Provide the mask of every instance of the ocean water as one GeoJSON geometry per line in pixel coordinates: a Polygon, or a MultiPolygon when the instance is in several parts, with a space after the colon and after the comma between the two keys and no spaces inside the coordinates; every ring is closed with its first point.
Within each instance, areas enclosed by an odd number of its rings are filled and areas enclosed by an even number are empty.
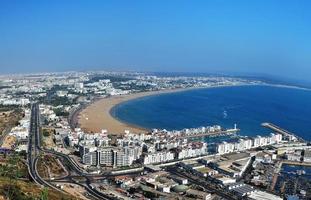
{"type": "Polygon", "coordinates": [[[266,86],[237,86],[231,87],[196,89],[179,92],[156,95],[144,97],[124,102],[116,106],[111,110],[111,114],[118,119],[124,122],[146,128],[164,128],[170,130],[212,125],[220,125],[225,128],[231,128],[236,124],[241,130],[239,134],[248,136],[263,135],[269,134],[271,131],[260,126],[262,122],[271,122],[292,132],[308,140],[311,140],[311,91],[306,90],[266,86]]]}

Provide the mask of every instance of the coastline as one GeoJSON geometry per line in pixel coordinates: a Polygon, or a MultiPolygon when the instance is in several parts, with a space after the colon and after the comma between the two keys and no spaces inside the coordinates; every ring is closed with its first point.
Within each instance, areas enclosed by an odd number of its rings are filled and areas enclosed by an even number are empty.
{"type": "Polygon", "coordinates": [[[87,133],[96,133],[101,132],[102,129],[107,130],[108,134],[123,134],[126,129],[133,133],[145,133],[149,131],[148,129],[123,122],[116,118],[111,114],[111,110],[117,105],[127,101],[144,97],[149,96],[158,95],[167,93],[180,92],[188,90],[199,89],[201,88],[181,88],[179,89],[171,89],[156,91],[152,91],[136,93],[126,95],[114,96],[99,99],[93,102],[81,111],[78,115],[78,123],[80,128],[87,133]]]}
{"type": "Polygon", "coordinates": [[[149,131],[148,129],[131,124],[124,122],[112,115],[111,110],[116,106],[124,102],[148,96],[159,95],[167,93],[181,92],[189,90],[204,89],[225,87],[246,86],[254,86],[258,85],[265,86],[286,88],[299,89],[299,88],[286,86],[286,85],[260,84],[241,84],[237,85],[224,85],[220,86],[200,87],[182,88],[174,89],[170,89],[155,91],[142,92],[125,95],[107,97],[105,98],[101,98],[91,103],[78,114],[78,121],[79,127],[87,133],[97,133],[104,129],[108,131],[108,134],[123,134],[126,129],[133,133],[145,133],[149,131]]]}

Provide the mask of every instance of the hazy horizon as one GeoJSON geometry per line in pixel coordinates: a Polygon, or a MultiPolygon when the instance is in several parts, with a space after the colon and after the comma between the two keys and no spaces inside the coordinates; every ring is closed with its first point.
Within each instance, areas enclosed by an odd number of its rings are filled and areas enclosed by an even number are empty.
{"type": "Polygon", "coordinates": [[[94,1],[90,2],[82,1],[9,1],[0,3],[0,74],[40,72],[102,70],[122,71],[211,73],[241,75],[263,75],[287,78],[297,80],[308,80],[311,75],[310,65],[311,61],[309,54],[311,50],[311,15],[309,11],[311,7],[309,1],[248,1],[227,1],[218,1],[157,1],[153,2],[147,1],[94,1]]]}

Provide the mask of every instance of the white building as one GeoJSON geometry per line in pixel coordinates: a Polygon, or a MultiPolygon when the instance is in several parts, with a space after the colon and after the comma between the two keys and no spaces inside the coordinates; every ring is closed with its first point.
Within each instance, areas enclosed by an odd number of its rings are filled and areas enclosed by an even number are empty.
{"type": "Polygon", "coordinates": [[[146,155],[145,154],[144,160],[144,164],[146,165],[154,163],[159,163],[166,162],[174,160],[174,155],[175,157],[174,153],[173,153],[169,151],[159,151],[161,152],[150,153],[146,155]]]}
{"type": "Polygon", "coordinates": [[[200,156],[208,154],[207,153],[207,144],[205,143],[190,143],[188,146],[188,147],[182,149],[178,154],[178,159],[182,159],[187,158],[200,156]]]}
{"type": "Polygon", "coordinates": [[[133,155],[126,154],[124,151],[120,150],[118,151],[113,151],[113,167],[117,167],[128,166],[132,165],[133,161],[135,160],[133,155]]]}
{"type": "Polygon", "coordinates": [[[58,90],[60,91],[56,91],[56,95],[60,97],[63,97],[67,95],[68,93],[68,91],[58,90]]]}
{"type": "Polygon", "coordinates": [[[253,144],[253,141],[250,139],[240,139],[239,142],[235,143],[235,150],[237,151],[241,151],[246,150],[252,148],[253,144]]]}
{"type": "Polygon", "coordinates": [[[223,142],[217,145],[216,152],[217,150],[218,154],[222,154],[231,153],[237,151],[242,151],[247,150],[253,148],[260,147],[272,144],[276,144],[282,141],[282,135],[280,134],[271,134],[270,137],[266,137],[258,136],[253,139],[241,139],[237,142],[235,143],[231,143],[223,142]]]}
{"type": "Polygon", "coordinates": [[[90,152],[83,155],[82,158],[82,162],[87,165],[97,165],[98,162],[97,157],[97,153],[95,150],[94,152],[90,152]]]}
{"type": "Polygon", "coordinates": [[[224,154],[234,152],[235,145],[232,143],[222,142],[224,143],[222,143],[217,146],[217,152],[220,154],[224,154]]]}
{"type": "Polygon", "coordinates": [[[311,150],[305,150],[304,153],[304,162],[311,162],[311,150]]]}
{"type": "Polygon", "coordinates": [[[82,158],[83,163],[87,165],[102,165],[115,167],[128,166],[132,165],[134,161],[140,158],[141,153],[141,149],[138,149],[141,147],[136,147],[118,148],[114,147],[98,148],[91,145],[87,145],[89,146],[80,146],[80,154],[82,158]]]}
{"type": "Polygon", "coordinates": [[[5,105],[17,105],[24,106],[30,104],[30,100],[25,98],[20,98],[16,99],[8,98],[10,99],[6,98],[2,98],[4,99],[0,99],[0,104],[5,105]]]}
{"type": "Polygon", "coordinates": [[[99,164],[102,165],[109,166],[113,166],[113,150],[110,148],[102,148],[98,150],[99,160],[99,164]]]}

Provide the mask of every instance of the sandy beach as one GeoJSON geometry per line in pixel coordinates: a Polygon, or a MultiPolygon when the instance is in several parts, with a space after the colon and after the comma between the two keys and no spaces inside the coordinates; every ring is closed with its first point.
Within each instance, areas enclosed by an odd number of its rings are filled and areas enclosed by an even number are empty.
{"type": "Polygon", "coordinates": [[[147,132],[148,130],[143,128],[124,123],[111,116],[110,111],[114,106],[123,102],[126,101],[146,96],[161,94],[166,93],[177,92],[186,90],[188,89],[176,89],[172,90],[154,91],[148,92],[144,92],[126,95],[116,96],[105,98],[100,99],[92,103],[79,113],[78,121],[79,127],[83,130],[88,133],[94,133],[99,132],[105,128],[110,134],[123,134],[125,130],[129,130],[133,133],[138,133],[147,132]]]}
{"type": "MultiPolygon", "coordinates": [[[[132,94],[127,95],[115,96],[100,99],[92,103],[80,112],[78,116],[78,121],[79,127],[83,130],[88,133],[94,133],[99,132],[105,128],[109,134],[123,134],[126,129],[133,133],[139,133],[148,132],[149,130],[129,124],[122,122],[115,118],[110,114],[110,110],[116,105],[126,101],[142,97],[161,94],[168,93],[179,92],[189,90],[199,89],[206,88],[232,87],[237,85],[228,85],[226,86],[220,86],[200,87],[188,88],[176,89],[172,89],[157,91],[143,92],[132,94]]],[[[242,84],[238,86],[246,85],[248,84],[242,84]]]]}

